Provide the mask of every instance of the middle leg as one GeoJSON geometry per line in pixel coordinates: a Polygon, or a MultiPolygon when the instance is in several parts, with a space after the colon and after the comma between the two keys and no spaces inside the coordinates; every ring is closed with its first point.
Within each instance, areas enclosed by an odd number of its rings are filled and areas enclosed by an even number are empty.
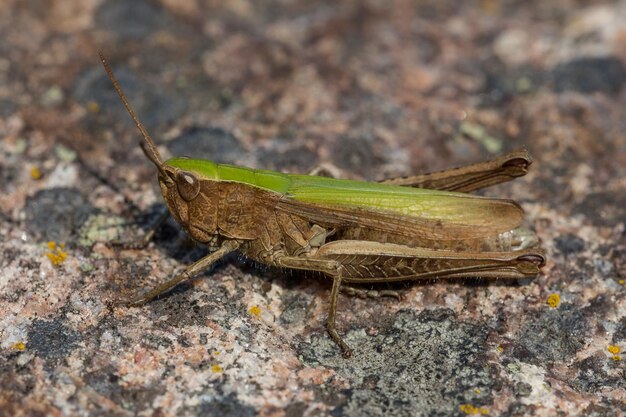
{"type": "Polygon", "coordinates": [[[327,330],[330,336],[341,349],[345,358],[349,358],[352,354],[352,350],[338,333],[336,327],[336,313],[338,296],[342,288],[342,280],[341,276],[342,270],[341,264],[334,260],[315,258],[316,257],[293,256],[279,255],[272,258],[272,263],[278,266],[295,269],[319,271],[333,279],[333,283],[330,296],[329,311],[327,319],[327,330]]]}

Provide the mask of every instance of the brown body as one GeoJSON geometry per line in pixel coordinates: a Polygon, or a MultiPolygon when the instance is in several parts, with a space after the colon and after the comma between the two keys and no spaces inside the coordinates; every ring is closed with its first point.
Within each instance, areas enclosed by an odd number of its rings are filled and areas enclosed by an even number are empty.
{"type": "Polygon", "coordinates": [[[402,229],[394,231],[387,224],[383,230],[321,214],[313,221],[309,212],[301,215],[294,214],[301,203],[288,202],[279,194],[242,183],[196,179],[198,190],[193,199],[182,197],[176,181],[180,182],[181,173],[176,169],[165,165],[164,170],[169,181],[160,175],[161,188],[169,211],[194,240],[214,248],[218,247],[226,240],[236,241],[240,252],[252,259],[269,265],[324,272],[333,277],[340,276],[344,282],[368,283],[439,277],[454,277],[471,276],[519,278],[536,274],[543,261],[541,253],[537,248],[515,250],[515,233],[508,232],[481,238],[468,238],[461,236],[457,239],[440,240],[408,233],[402,229]]]}

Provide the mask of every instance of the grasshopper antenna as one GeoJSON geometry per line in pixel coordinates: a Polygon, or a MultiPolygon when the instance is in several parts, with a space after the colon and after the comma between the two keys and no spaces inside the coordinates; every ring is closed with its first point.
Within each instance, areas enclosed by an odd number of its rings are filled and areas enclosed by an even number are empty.
{"type": "Polygon", "coordinates": [[[161,157],[150,135],[143,125],[139,120],[124,93],[117,79],[116,78],[110,65],[102,52],[100,50],[99,55],[100,59],[108,76],[120,98],[124,106],[142,135],[145,141],[139,143],[144,153],[150,161],[154,164],[165,179],[169,178],[162,166],[163,164],[161,157]]]}

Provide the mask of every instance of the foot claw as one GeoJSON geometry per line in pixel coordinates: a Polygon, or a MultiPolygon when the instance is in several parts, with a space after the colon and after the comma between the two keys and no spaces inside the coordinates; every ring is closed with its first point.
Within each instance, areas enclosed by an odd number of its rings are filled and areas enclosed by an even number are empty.
{"type": "Polygon", "coordinates": [[[109,300],[105,302],[105,304],[107,308],[112,313],[114,309],[120,307],[127,307],[127,302],[122,300],[109,300]]]}
{"type": "Polygon", "coordinates": [[[352,354],[352,350],[351,349],[346,347],[347,348],[342,348],[343,352],[343,356],[346,360],[347,359],[351,358],[352,354]]]}

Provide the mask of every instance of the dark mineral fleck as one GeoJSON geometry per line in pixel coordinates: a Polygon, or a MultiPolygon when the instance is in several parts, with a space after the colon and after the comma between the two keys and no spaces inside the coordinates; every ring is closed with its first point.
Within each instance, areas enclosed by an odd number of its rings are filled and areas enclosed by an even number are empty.
{"type": "Polygon", "coordinates": [[[42,358],[48,360],[56,360],[64,358],[76,347],[77,343],[80,339],[80,335],[75,331],[68,327],[59,319],[48,321],[35,319],[28,334],[28,347],[36,352],[42,358]]]}
{"type": "Polygon", "coordinates": [[[610,57],[592,57],[578,58],[557,66],[553,71],[552,77],[555,91],[559,92],[574,91],[585,93],[603,92],[610,94],[618,94],[623,85],[626,80],[626,71],[622,62],[616,58],[610,57]]]}
{"type": "Polygon", "coordinates": [[[110,0],[112,1],[103,2],[96,12],[95,17],[95,21],[97,26],[110,32],[120,38],[134,39],[141,39],[162,28],[166,27],[171,21],[171,19],[158,4],[158,2],[146,0],[135,0],[131,1],[119,0],[110,0]]]}
{"type": "Polygon", "coordinates": [[[29,231],[38,235],[47,241],[64,242],[70,244],[73,239],[77,237],[78,231],[89,216],[97,211],[77,189],[65,188],[52,188],[40,191],[27,200],[25,209],[26,221],[26,226],[29,231]]]}
{"type": "Polygon", "coordinates": [[[559,236],[555,238],[555,243],[558,250],[562,253],[566,255],[573,254],[577,253],[583,250],[585,246],[585,242],[580,238],[574,235],[569,235],[559,236]]]}
{"type": "MultiPolygon", "coordinates": [[[[162,87],[149,84],[125,67],[118,68],[115,62],[110,62],[114,69],[115,75],[136,112],[145,126],[150,129],[178,118],[184,113],[186,106],[185,102],[177,95],[165,93],[162,87]]],[[[132,120],[128,115],[118,96],[101,66],[96,66],[83,73],[76,79],[73,91],[75,98],[85,106],[92,102],[97,103],[105,116],[113,117],[118,122],[128,127],[134,126],[132,120]]],[[[98,120],[102,123],[110,123],[110,119],[100,120],[101,115],[97,114],[98,120]]],[[[90,117],[84,119],[84,123],[94,122],[90,117]]]]}
{"type": "Polygon", "coordinates": [[[234,394],[229,394],[228,396],[201,403],[199,407],[198,415],[209,417],[220,417],[224,416],[241,417],[253,417],[257,415],[256,411],[251,407],[240,402],[234,394]]]}
{"type": "Polygon", "coordinates": [[[588,336],[588,330],[583,311],[570,304],[565,303],[555,309],[546,309],[536,313],[528,315],[517,338],[518,342],[513,351],[514,356],[522,361],[549,367],[551,363],[562,361],[565,357],[573,357],[578,350],[584,347],[588,336]]]}

